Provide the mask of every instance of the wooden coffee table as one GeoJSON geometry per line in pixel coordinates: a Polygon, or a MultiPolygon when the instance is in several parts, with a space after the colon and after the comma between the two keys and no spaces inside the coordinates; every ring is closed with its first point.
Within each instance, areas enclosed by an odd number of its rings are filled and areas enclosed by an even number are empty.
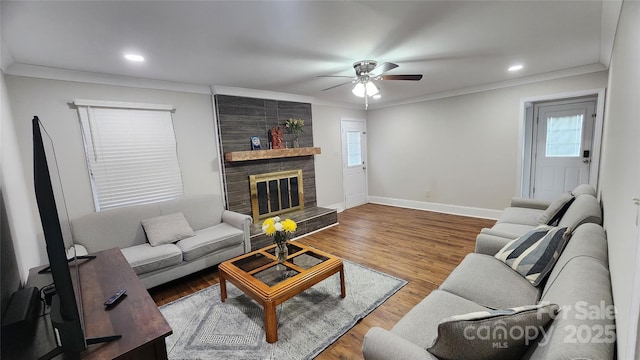
{"type": "Polygon", "coordinates": [[[344,268],[342,260],[337,257],[316,249],[297,243],[289,243],[289,255],[285,263],[279,265],[274,254],[275,244],[224,262],[219,265],[220,289],[222,303],[227,299],[226,281],[230,282],[263,306],[266,337],[267,343],[273,343],[278,340],[277,329],[276,306],[291,298],[336,273],[340,272],[341,295],[343,299],[346,295],[346,291],[344,279],[344,268]]]}

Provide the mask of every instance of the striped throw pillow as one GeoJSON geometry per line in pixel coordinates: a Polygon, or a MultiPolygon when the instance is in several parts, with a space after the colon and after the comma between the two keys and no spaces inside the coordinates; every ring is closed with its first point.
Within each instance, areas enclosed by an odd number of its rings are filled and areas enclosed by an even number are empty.
{"type": "Polygon", "coordinates": [[[569,239],[570,235],[566,228],[559,228],[542,225],[533,230],[510,242],[501,249],[495,256],[531,282],[533,286],[539,286],[551,271],[569,239]]]}
{"type": "Polygon", "coordinates": [[[545,211],[539,216],[537,220],[539,225],[549,225],[556,226],[564,215],[575,199],[575,197],[570,191],[561,195],[558,199],[551,203],[545,211]]]}

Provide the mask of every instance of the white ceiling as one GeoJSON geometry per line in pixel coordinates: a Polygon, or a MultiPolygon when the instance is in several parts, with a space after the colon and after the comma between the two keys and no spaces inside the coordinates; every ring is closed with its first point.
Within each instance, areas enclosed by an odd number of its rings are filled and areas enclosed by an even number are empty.
{"type": "Polygon", "coordinates": [[[196,84],[263,90],[314,97],[324,101],[361,104],[363,100],[352,95],[349,85],[326,91],[319,90],[341,83],[344,79],[315,77],[319,75],[353,75],[352,62],[365,59],[394,62],[401,65],[387,74],[424,74],[422,81],[378,81],[383,97],[376,102],[380,105],[473,87],[570,69],[606,69],[616,20],[605,20],[602,1],[222,1],[3,1],[1,7],[3,51],[9,51],[12,64],[3,64],[9,74],[12,66],[31,65],[104,74],[196,84]],[[124,52],[135,52],[144,55],[147,61],[137,65],[123,59],[124,52]],[[514,63],[521,63],[526,67],[518,73],[509,73],[505,70],[514,63]]]}

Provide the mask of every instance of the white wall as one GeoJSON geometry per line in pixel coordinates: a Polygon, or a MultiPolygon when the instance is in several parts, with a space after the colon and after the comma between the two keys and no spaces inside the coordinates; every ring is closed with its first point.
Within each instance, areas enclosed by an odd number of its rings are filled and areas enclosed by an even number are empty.
{"type": "Polygon", "coordinates": [[[532,97],[605,87],[608,75],[605,71],[472,94],[372,110],[367,115],[369,167],[369,196],[444,204],[462,208],[501,209],[508,205],[511,197],[518,193],[517,182],[517,171],[520,111],[519,106],[521,98],[532,97]],[[424,195],[429,190],[430,198],[424,195]]]}
{"type": "MultiPolygon", "coordinates": [[[[70,218],[93,212],[94,206],[86,164],[77,110],[68,104],[76,98],[164,104],[171,104],[177,109],[173,115],[179,159],[183,177],[185,194],[220,193],[219,162],[216,153],[217,140],[214,132],[212,108],[212,100],[210,95],[103,85],[15,76],[7,76],[7,82],[21,154],[31,154],[31,145],[30,136],[31,126],[29,121],[34,115],[38,115],[54,142],[62,182],[70,218]]],[[[30,158],[24,163],[28,169],[25,173],[25,179],[31,179],[30,158]]]]}
{"type": "Polygon", "coordinates": [[[634,312],[630,307],[634,282],[633,278],[635,263],[634,256],[637,252],[638,230],[636,223],[637,210],[630,198],[640,196],[640,71],[637,67],[640,63],[640,2],[624,1],[616,36],[610,69],[603,137],[603,146],[600,182],[600,193],[604,211],[604,226],[607,232],[609,248],[609,262],[613,287],[614,303],[617,311],[616,320],[619,359],[629,359],[634,358],[632,350],[637,339],[635,324],[637,320],[637,308],[634,312]],[[635,312],[635,318],[631,318],[635,312]]]}
{"type": "MultiPolygon", "coordinates": [[[[3,219],[2,228],[3,243],[6,235],[13,243],[19,275],[22,282],[26,282],[28,275],[28,269],[46,262],[46,253],[43,246],[39,246],[42,234],[38,240],[38,233],[42,233],[40,222],[35,205],[32,176],[29,181],[25,181],[25,166],[32,167],[31,162],[27,166],[25,161],[32,159],[22,152],[16,134],[16,128],[14,124],[14,118],[8,96],[4,73],[0,73],[0,95],[1,143],[2,161],[1,184],[3,213],[7,219],[3,219]]],[[[24,119],[26,124],[30,124],[29,119],[24,119]]],[[[30,142],[31,134],[26,138],[30,142]]],[[[2,251],[8,250],[4,246],[2,251]]],[[[10,291],[18,290],[14,288],[10,291]]]]}
{"type": "MultiPolygon", "coordinates": [[[[219,161],[216,154],[217,138],[214,132],[211,95],[94,84],[16,76],[5,76],[13,120],[7,119],[9,129],[14,128],[14,134],[7,133],[8,145],[15,144],[15,153],[19,155],[16,166],[4,173],[25,188],[19,193],[19,186],[12,187],[8,185],[7,199],[10,207],[27,207],[20,216],[13,216],[10,220],[22,223],[19,230],[30,233],[14,238],[21,247],[32,242],[34,232],[42,234],[33,191],[31,120],[37,114],[53,139],[69,217],[74,218],[94,211],[93,197],[87,170],[77,110],[68,104],[76,98],[164,104],[171,104],[177,109],[173,115],[177,144],[177,150],[183,177],[185,194],[220,193],[219,161]],[[33,219],[37,220],[34,230],[33,219]]],[[[47,262],[44,243],[40,234],[37,244],[30,245],[30,252],[16,249],[18,261],[28,268],[47,262]]]]}
{"type": "Polygon", "coordinates": [[[367,115],[366,111],[362,110],[342,108],[329,106],[312,104],[314,146],[321,147],[322,154],[315,156],[316,189],[317,203],[319,207],[328,207],[337,208],[340,210],[344,209],[344,197],[342,171],[341,128],[341,118],[360,119],[366,119],[367,115]]]}

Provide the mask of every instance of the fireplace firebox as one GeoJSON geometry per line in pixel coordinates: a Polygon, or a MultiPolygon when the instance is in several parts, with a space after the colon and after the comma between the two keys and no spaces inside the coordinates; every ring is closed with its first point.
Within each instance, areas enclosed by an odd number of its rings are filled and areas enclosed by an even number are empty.
{"type": "Polygon", "coordinates": [[[262,219],[297,210],[304,210],[304,194],[303,187],[302,170],[290,170],[249,176],[250,187],[252,215],[254,223],[258,223],[262,219]]]}

